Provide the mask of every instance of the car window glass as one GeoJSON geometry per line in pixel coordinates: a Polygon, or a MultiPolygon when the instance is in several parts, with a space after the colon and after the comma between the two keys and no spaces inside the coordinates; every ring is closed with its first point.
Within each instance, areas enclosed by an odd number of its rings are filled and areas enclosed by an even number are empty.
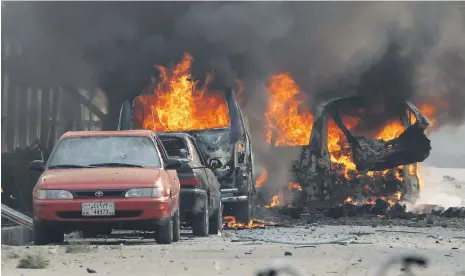
{"type": "Polygon", "coordinates": [[[190,141],[191,139],[191,144],[193,148],[192,152],[193,158],[193,160],[197,162],[202,164],[204,163],[201,157],[201,155],[198,150],[195,143],[191,138],[190,141]]]}
{"type": "Polygon", "coordinates": [[[166,151],[168,156],[174,158],[186,158],[186,159],[191,157],[191,153],[188,146],[186,142],[183,138],[179,137],[171,136],[160,136],[159,138],[164,147],[166,151]]]}
{"type": "Polygon", "coordinates": [[[120,163],[130,165],[137,165],[147,167],[161,167],[161,163],[155,146],[149,137],[127,136],[95,136],[91,137],[80,137],[66,138],[60,141],[49,160],[48,166],[67,165],[73,165],[88,166],[92,164],[109,163],[120,163]]]}

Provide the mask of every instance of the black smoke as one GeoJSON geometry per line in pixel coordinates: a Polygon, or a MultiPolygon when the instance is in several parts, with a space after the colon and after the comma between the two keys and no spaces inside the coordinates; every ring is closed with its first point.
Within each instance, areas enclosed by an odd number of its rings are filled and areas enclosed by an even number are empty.
{"type": "Polygon", "coordinates": [[[185,51],[194,55],[194,75],[201,79],[208,72],[213,72],[216,80],[232,86],[237,78],[245,82],[244,104],[251,122],[262,126],[263,110],[266,103],[264,84],[271,73],[289,71],[308,95],[310,106],[337,96],[359,93],[366,95],[395,95],[389,100],[409,99],[419,103],[440,97],[450,104],[441,115],[444,122],[458,123],[463,120],[465,99],[464,86],[465,50],[464,11],[459,2],[398,3],[312,2],[2,2],[2,40],[18,41],[22,43],[25,57],[25,73],[32,82],[85,87],[98,85],[108,96],[110,118],[116,119],[121,101],[139,93],[156,73],[154,65],[158,64],[166,66],[178,62],[185,51]]]}

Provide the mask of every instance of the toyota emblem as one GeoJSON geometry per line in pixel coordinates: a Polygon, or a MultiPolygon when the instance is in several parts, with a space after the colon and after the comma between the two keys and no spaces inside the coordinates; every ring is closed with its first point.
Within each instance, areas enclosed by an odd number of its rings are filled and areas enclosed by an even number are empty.
{"type": "Polygon", "coordinates": [[[98,197],[102,197],[103,196],[103,192],[101,191],[97,191],[96,193],[95,191],[95,196],[98,197]]]}

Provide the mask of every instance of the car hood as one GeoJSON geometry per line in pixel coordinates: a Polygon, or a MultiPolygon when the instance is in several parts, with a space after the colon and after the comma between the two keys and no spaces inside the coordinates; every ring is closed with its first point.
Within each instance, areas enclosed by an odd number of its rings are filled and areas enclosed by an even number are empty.
{"type": "Polygon", "coordinates": [[[44,172],[41,179],[44,186],[49,189],[64,189],[73,190],[98,188],[103,189],[116,189],[152,187],[159,176],[161,169],[153,168],[84,168],[80,169],[60,169],[48,170],[44,172]]]}
{"type": "Polygon", "coordinates": [[[222,162],[223,166],[220,168],[216,169],[216,174],[217,172],[219,178],[222,179],[227,177],[231,174],[234,167],[234,146],[235,146],[231,140],[231,136],[232,134],[230,128],[224,129],[205,130],[199,131],[190,131],[189,134],[196,138],[199,147],[202,152],[207,159],[213,158],[217,158],[222,162]]]}

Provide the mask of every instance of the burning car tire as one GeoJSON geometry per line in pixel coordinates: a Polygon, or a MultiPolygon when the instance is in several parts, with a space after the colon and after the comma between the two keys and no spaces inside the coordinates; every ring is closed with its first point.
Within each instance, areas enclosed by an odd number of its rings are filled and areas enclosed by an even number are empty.
{"type": "Polygon", "coordinates": [[[221,201],[220,201],[218,207],[210,219],[209,226],[209,234],[217,234],[220,232],[221,232],[223,224],[223,207],[221,201]]]}
{"type": "Polygon", "coordinates": [[[207,201],[206,199],[204,208],[202,212],[194,215],[192,221],[192,228],[194,236],[206,237],[209,233],[209,212],[208,199],[207,201]]]}
{"type": "Polygon", "coordinates": [[[63,243],[64,241],[64,231],[62,230],[58,227],[49,227],[46,225],[42,223],[35,221],[33,223],[33,234],[34,244],[37,245],[46,245],[52,243],[63,243]]]}

